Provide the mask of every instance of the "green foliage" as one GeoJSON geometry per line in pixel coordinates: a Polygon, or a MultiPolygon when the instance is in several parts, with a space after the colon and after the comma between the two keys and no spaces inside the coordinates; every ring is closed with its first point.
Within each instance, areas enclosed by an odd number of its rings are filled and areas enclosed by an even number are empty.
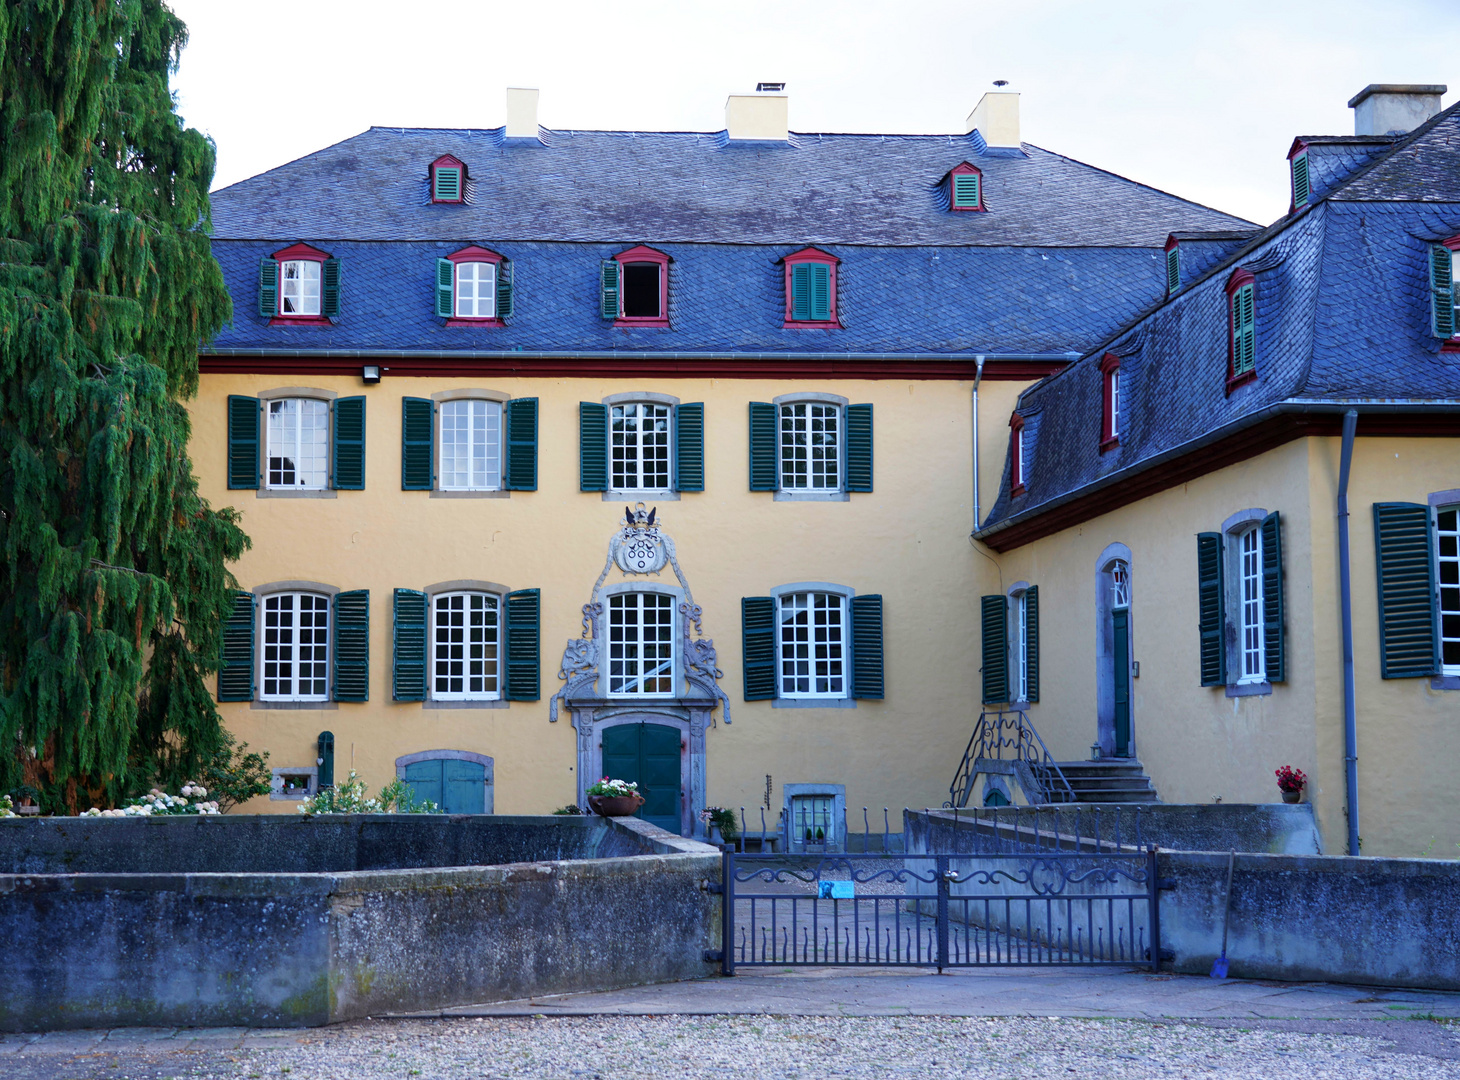
{"type": "Polygon", "coordinates": [[[9,0],[0,11],[0,553],[0,790],[24,782],[37,788],[48,811],[117,803],[154,781],[170,788],[193,775],[221,746],[222,728],[203,677],[215,667],[232,578],[225,567],[249,545],[233,509],[214,510],[199,495],[187,451],[189,420],[182,401],[197,389],[197,350],[231,318],[231,305],[207,235],[214,148],[176,116],[168,82],[186,38],[185,26],[158,0],[9,0]]]}
{"type": "Polygon", "coordinates": [[[440,813],[439,807],[433,802],[417,799],[412,788],[399,778],[393,780],[383,787],[376,798],[368,797],[368,788],[353,769],[346,780],[332,788],[323,789],[300,805],[299,812],[306,814],[388,813],[440,813]]]}
{"type": "Polygon", "coordinates": [[[219,744],[199,771],[205,785],[224,813],[251,798],[270,794],[272,777],[267,752],[249,752],[247,743],[237,744],[233,735],[224,728],[219,744]]]}
{"type": "Polygon", "coordinates": [[[551,813],[555,816],[580,816],[585,813],[577,804],[568,804],[564,806],[556,809],[551,813]]]}

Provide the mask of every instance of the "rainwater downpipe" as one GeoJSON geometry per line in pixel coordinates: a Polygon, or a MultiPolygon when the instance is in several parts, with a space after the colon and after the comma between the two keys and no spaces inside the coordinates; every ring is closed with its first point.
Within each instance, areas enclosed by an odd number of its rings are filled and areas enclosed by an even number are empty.
{"type": "Polygon", "coordinates": [[[1360,854],[1355,683],[1351,595],[1348,489],[1355,432],[1358,416],[1356,411],[1351,409],[1344,414],[1337,507],[1343,664],[1346,805],[1348,834],[1348,855],[1355,856],[1360,854]]]}
{"type": "Polygon", "coordinates": [[[981,517],[979,473],[979,386],[985,361],[985,354],[976,354],[976,371],[972,391],[972,436],[973,458],[973,532],[977,532],[980,525],[981,517]]]}

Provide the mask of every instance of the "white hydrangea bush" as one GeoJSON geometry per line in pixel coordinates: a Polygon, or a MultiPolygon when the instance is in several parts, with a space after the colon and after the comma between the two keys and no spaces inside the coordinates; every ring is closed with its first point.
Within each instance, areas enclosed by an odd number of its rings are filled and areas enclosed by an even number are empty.
{"type": "Polygon", "coordinates": [[[91,808],[79,816],[98,817],[127,817],[181,815],[216,815],[220,813],[218,802],[207,800],[208,789],[194,782],[187,782],[175,796],[154,788],[142,797],[132,800],[122,808],[103,810],[91,808]]]}

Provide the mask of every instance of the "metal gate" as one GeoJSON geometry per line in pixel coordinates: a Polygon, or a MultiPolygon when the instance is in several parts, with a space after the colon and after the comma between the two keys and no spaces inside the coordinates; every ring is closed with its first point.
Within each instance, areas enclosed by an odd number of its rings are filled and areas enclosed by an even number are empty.
{"type": "Polygon", "coordinates": [[[953,834],[962,850],[939,853],[742,853],[727,847],[723,854],[722,972],[755,966],[921,966],[943,968],[991,966],[1158,966],[1161,958],[1156,848],[1090,841],[1057,833],[1033,834],[1016,824],[1011,831],[996,821],[987,833],[953,834]]]}

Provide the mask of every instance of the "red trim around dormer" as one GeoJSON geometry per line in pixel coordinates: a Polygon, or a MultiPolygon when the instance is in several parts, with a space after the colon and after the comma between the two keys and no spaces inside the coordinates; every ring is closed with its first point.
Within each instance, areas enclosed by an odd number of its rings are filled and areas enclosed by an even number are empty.
{"type": "Polygon", "coordinates": [[[270,256],[277,261],[309,261],[322,262],[327,261],[330,257],[327,253],[303,243],[298,243],[274,253],[270,256]]]}
{"type": "Polygon", "coordinates": [[[665,253],[644,245],[638,245],[612,257],[622,268],[631,263],[657,263],[660,268],[659,276],[660,292],[659,316],[653,318],[629,317],[622,314],[622,302],[624,279],[620,272],[620,313],[613,323],[615,327],[669,328],[668,307],[668,266],[674,260],[665,253]]]}
{"type": "MultiPolygon", "coordinates": [[[[444,257],[455,266],[465,263],[489,263],[500,266],[504,259],[500,254],[476,245],[469,245],[444,257]]],[[[453,315],[444,322],[445,327],[469,327],[474,328],[504,326],[504,320],[500,317],[465,317],[453,315]]],[[[454,312],[456,306],[455,277],[453,271],[453,284],[452,307],[454,312]]]]}
{"type": "Polygon", "coordinates": [[[1179,243],[1174,234],[1169,234],[1163,249],[1164,252],[1168,252],[1179,247],[1179,243]]]}
{"type": "Polygon", "coordinates": [[[815,246],[808,246],[784,257],[780,260],[783,265],[784,300],[783,327],[805,329],[840,329],[838,310],[838,269],[841,259],[815,246]],[[829,266],[829,320],[797,320],[793,318],[792,270],[794,266],[807,263],[819,263],[829,266]]]}
{"type": "Polygon", "coordinates": [[[467,174],[465,163],[449,154],[440,157],[431,163],[428,173],[432,203],[452,205],[464,202],[467,174]],[[460,169],[459,197],[454,200],[444,200],[436,198],[435,172],[441,166],[460,169]]]}
{"type": "MultiPolygon", "coordinates": [[[[331,321],[323,315],[297,315],[285,314],[278,310],[277,305],[281,302],[283,273],[280,266],[277,278],[276,310],[268,325],[307,326],[327,327],[332,325],[331,321]]],[[[275,252],[270,257],[280,263],[292,261],[309,261],[323,263],[331,257],[327,253],[301,242],[275,252]]],[[[321,304],[324,297],[321,293],[321,304]]]]}
{"type": "Polygon", "coordinates": [[[1010,442],[1009,449],[1010,471],[1010,497],[1021,495],[1026,492],[1025,475],[1027,462],[1025,460],[1027,449],[1023,444],[1022,436],[1025,423],[1024,418],[1017,413],[1013,413],[1010,420],[1010,442]]]}
{"type": "Polygon", "coordinates": [[[1100,452],[1103,453],[1119,445],[1119,438],[1116,393],[1115,392],[1121,359],[1112,353],[1108,353],[1102,358],[1099,368],[1102,375],[1102,414],[1100,452]]]}
{"type": "Polygon", "coordinates": [[[1256,367],[1240,376],[1234,375],[1235,365],[1235,316],[1233,308],[1233,299],[1238,290],[1247,285],[1255,285],[1256,278],[1250,271],[1239,267],[1231,273],[1225,287],[1227,302],[1228,324],[1228,370],[1226,382],[1226,392],[1228,396],[1237,388],[1255,380],[1257,376],[1256,367]]]}
{"type": "Polygon", "coordinates": [[[969,212],[986,212],[986,208],[984,196],[984,178],[981,170],[968,162],[964,161],[949,171],[943,179],[948,189],[948,207],[950,211],[969,212]],[[971,175],[979,176],[978,192],[979,196],[978,203],[975,207],[962,207],[954,205],[953,188],[953,177],[959,175],[971,175]]]}
{"type": "Polygon", "coordinates": [[[476,245],[470,245],[444,257],[454,263],[472,262],[499,263],[504,261],[504,257],[497,253],[476,245]]]}

